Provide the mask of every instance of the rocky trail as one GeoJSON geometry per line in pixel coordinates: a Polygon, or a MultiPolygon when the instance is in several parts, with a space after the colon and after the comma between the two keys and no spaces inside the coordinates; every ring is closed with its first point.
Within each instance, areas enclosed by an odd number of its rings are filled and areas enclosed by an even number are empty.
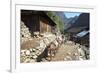
{"type": "Polygon", "coordinates": [[[78,45],[77,46],[73,44],[66,43],[64,44],[60,47],[59,48],[58,52],[57,53],[53,59],[53,61],[57,61],[70,60],[74,60],[76,58],[72,57],[76,54],[78,55],[78,52],[76,48],[78,45]]]}
{"type": "MultiPolygon", "coordinates": [[[[61,45],[58,50],[56,54],[52,59],[51,61],[74,61],[72,60],[76,61],[81,59],[80,58],[79,55],[80,57],[79,52],[77,48],[79,47],[79,44],[76,44],[71,41],[67,41],[66,43],[61,45]]],[[[47,60],[43,58],[43,62],[46,62],[47,60]]]]}

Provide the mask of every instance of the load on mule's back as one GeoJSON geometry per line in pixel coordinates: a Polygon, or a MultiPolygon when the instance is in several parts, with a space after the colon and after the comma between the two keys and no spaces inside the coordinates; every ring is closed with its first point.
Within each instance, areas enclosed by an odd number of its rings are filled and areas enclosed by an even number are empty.
{"type": "Polygon", "coordinates": [[[62,35],[56,36],[56,39],[52,42],[51,42],[47,48],[48,49],[48,53],[49,61],[53,60],[52,59],[56,54],[59,48],[63,43],[64,41],[64,37],[63,39],[62,35]]]}

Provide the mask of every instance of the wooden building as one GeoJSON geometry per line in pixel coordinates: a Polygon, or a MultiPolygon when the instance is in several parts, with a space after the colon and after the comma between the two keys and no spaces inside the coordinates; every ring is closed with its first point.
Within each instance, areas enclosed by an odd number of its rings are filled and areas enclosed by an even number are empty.
{"type": "Polygon", "coordinates": [[[82,31],[78,33],[73,37],[75,42],[77,43],[81,43],[79,44],[89,47],[89,43],[90,39],[89,41],[89,35],[90,35],[89,31],[85,30],[82,31]]]}
{"type": "Polygon", "coordinates": [[[75,39],[73,37],[77,34],[86,29],[88,28],[85,26],[83,27],[71,27],[71,28],[67,30],[67,34],[70,36],[70,40],[71,40],[75,39]]]}
{"type": "Polygon", "coordinates": [[[23,21],[27,27],[28,27],[31,34],[33,35],[34,32],[38,32],[42,33],[49,32],[54,32],[56,25],[54,21],[43,11],[39,11],[27,10],[21,10],[21,21],[23,21]]]}

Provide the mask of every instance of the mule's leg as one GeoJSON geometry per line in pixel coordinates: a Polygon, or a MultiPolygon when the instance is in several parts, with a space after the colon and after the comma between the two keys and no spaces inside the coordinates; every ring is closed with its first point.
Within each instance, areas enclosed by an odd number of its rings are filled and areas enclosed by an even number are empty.
{"type": "Polygon", "coordinates": [[[49,61],[53,60],[52,59],[52,50],[50,50],[50,57],[49,55],[50,59],[49,61]]]}
{"type": "Polygon", "coordinates": [[[47,54],[47,60],[50,61],[50,56],[51,54],[50,47],[46,48],[48,49],[47,54]]]}

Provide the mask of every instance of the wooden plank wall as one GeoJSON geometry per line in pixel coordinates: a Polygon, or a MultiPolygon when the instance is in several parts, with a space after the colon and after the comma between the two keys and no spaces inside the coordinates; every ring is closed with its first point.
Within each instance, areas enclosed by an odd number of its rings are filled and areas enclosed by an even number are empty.
{"type": "Polygon", "coordinates": [[[50,21],[42,17],[40,17],[40,32],[42,33],[47,32],[51,32],[51,27],[53,26],[50,25],[50,21]]]}
{"type": "Polygon", "coordinates": [[[47,18],[39,15],[37,14],[31,15],[33,14],[30,14],[26,15],[21,15],[21,21],[23,21],[27,27],[28,27],[30,32],[31,32],[32,35],[34,31],[35,32],[38,31],[42,33],[48,32],[52,32],[52,28],[53,26],[50,19],[47,18]]]}

